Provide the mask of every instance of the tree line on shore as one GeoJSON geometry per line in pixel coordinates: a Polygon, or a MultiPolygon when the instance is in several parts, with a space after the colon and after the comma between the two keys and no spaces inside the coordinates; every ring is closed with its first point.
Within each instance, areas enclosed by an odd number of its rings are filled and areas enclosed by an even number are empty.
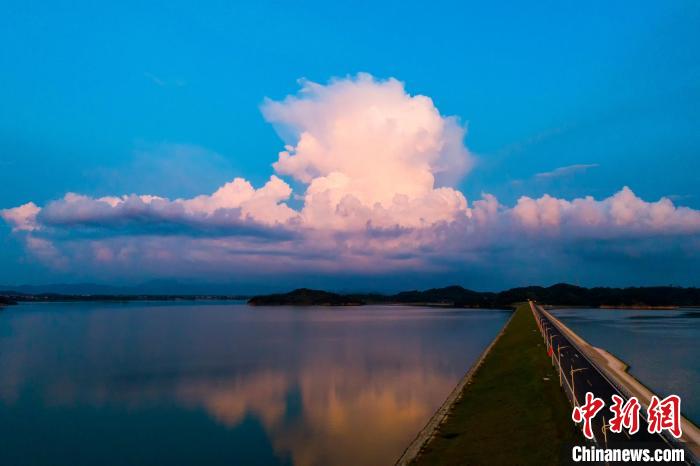
{"type": "MultiPolygon", "coordinates": [[[[302,288],[290,292],[255,296],[247,300],[250,305],[329,305],[402,304],[419,304],[458,307],[485,308],[511,308],[515,303],[532,300],[548,305],[561,306],[614,307],[663,307],[700,306],[700,288],[667,286],[615,288],[609,287],[587,288],[561,283],[548,287],[536,286],[520,287],[498,292],[483,292],[470,290],[458,285],[424,290],[405,291],[393,294],[367,293],[340,293],[302,288]]],[[[213,295],[135,294],[131,295],[36,293],[18,293],[10,291],[0,291],[0,306],[12,304],[23,301],[109,301],[170,300],[243,300],[248,298],[240,295],[213,295]]]]}
{"type": "Polygon", "coordinates": [[[587,288],[563,283],[547,287],[536,286],[520,287],[498,292],[482,292],[470,290],[457,285],[420,291],[406,291],[394,294],[361,293],[344,294],[301,288],[288,293],[255,296],[248,301],[253,305],[352,305],[375,304],[427,304],[460,307],[489,308],[510,308],[515,303],[531,300],[550,305],[568,306],[613,307],[639,306],[648,307],[683,306],[700,306],[700,288],[687,288],[671,286],[615,288],[607,287],[587,288]]]}

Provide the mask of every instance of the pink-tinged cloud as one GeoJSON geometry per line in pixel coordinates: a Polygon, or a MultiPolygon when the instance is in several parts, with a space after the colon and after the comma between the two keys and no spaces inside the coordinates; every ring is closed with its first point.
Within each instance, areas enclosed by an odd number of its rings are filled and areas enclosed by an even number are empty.
{"type": "Polygon", "coordinates": [[[562,230],[566,235],[599,237],[633,235],[648,235],[695,234],[700,232],[700,211],[682,207],[676,207],[670,199],[662,198],[655,202],[646,202],[635,195],[630,188],[626,187],[607,199],[598,201],[589,196],[572,200],[559,199],[546,195],[538,199],[521,197],[512,211],[513,215],[524,228],[531,230],[544,230],[552,233],[551,229],[562,230]]]}
{"type": "Polygon", "coordinates": [[[455,117],[442,117],[429,97],[407,95],[402,83],[394,79],[379,81],[367,74],[361,74],[354,78],[334,80],[326,86],[304,81],[300,93],[278,102],[267,100],[262,107],[263,114],[278,130],[288,144],[273,167],[278,174],[290,176],[307,185],[301,214],[308,225],[333,229],[362,229],[369,222],[376,226],[390,227],[397,226],[420,227],[440,221],[451,221],[460,210],[466,209],[466,201],[461,193],[449,187],[461,178],[473,165],[472,157],[464,145],[465,130],[455,117]]]}
{"type": "Polygon", "coordinates": [[[471,169],[474,159],[464,144],[465,130],[456,118],[441,115],[428,96],[410,96],[399,81],[392,79],[381,81],[363,73],[354,78],[338,79],[324,85],[304,81],[300,92],[281,101],[266,100],[261,110],[287,143],[274,165],[275,174],[259,188],[238,177],[214,192],[189,198],[169,199],[148,194],[93,197],[71,193],[40,208],[32,202],[0,212],[16,234],[25,239],[28,251],[41,261],[55,267],[72,265],[130,275],[135,268],[146,273],[179,270],[194,274],[239,270],[249,274],[261,273],[353,271],[368,274],[405,270],[409,268],[444,269],[459,263],[478,263],[491,255],[537,243],[540,250],[582,240],[627,241],[680,235],[697,239],[700,234],[700,211],[677,206],[667,197],[651,203],[640,198],[626,187],[602,201],[589,197],[567,200],[545,195],[537,199],[522,196],[514,206],[503,205],[490,193],[470,203],[453,185],[471,169]],[[292,177],[301,187],[296,194],[282,177],[292,177]],[[295,197],[304,201],[299,208],[292,208],[289,201],[295,197]]]}
{"type": "Polygon", "coordinates": [[[7,222],[12,225],[13,232],[27,231],[31,231],[37,228],[36,220],[36,216],[41,210],[37,205],[32,202],[29,202],[25,204],[14,208],[0,210],[0,216],[7,222]]]}

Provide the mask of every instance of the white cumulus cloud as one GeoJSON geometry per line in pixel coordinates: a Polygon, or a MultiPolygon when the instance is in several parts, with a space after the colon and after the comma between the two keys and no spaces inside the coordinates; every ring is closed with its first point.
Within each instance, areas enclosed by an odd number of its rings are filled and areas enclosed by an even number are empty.
{"type": "Polygon", "coordinates": [[[327,86],[305,81],[300,92],[279,102],[268,100],[262,106],[264,117],[276,126],[288,144],[273,167],[278,174],[290,176],[307,185],[302,213],[304,220],[313,226],[329,228],[362,228],[369,222],[379,225],[418,226],[453,219],[455,214],[466,207],[466,201],[461,193],[449,187],[467,172],[474,162],[464,143],[465,131],[456,118],[442,116],[430,98],[421,95],[411,96],[406,92],[402,83],[394,79],[379,81],[366,73],[353,78],[333,80],[327,86]]]}
{"type": "MultiPolygon", "coordinates": [[[[201,273],[239,269],[248,273],[309,271],[374,273],[411,268],[438,269],[450,264],[486,263],[491,256],[537,244],[540,251],[582,240],[631,242],[663,237],[691,237],[689,254],[697,254],[700,234],[700,211],[676,205],[666,197],[649,203],[625,187],[604,200],[587,197],[568,200],[546,195],[539,198],[521,197],[514,206],[506,206],[490,193],[470,202],[453,184],[467,174],[475,161],[464,143],[466,131],[456,118],[442,115],[429,97],[407,93],[402,83],[394,79],[378,80],[364,73],[354,77],[332,80],[326,85],[303,81],[301,91],[280,101],[266,100],[262,106],[263,115],[278,131],[286,144],[279,154],[268,182],[257,188],[244,178],[236,178],[211,193],[174,199],[148,194],[132,194],[98,197],[70,193],[41,207],[32,202],[0,211],[0,215],[25,242],[29,252],[48,265],[64,267],[68,264],[92,265],[95,270],[115,269],[130,273],[135,269],[157,273],[161,270],[201,273]],[[294,209],[289,199],[301,199],[304,203],[294,209]],[[285,178],[300,186],[296,194],[285,178]]],[[[540,176],[560,176],[589,168],[593,165],[573,165],[540,176]]]]}

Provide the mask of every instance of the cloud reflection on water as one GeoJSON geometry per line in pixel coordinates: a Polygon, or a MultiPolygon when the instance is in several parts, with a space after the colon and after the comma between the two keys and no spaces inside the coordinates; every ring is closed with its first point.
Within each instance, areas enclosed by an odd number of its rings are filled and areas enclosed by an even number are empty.
{"type": "Polygon", "coordinates": [[[372,312],[284,311],[254,315],[222,309],[187,312],[177,308],[140,310],[69,312],[60,317],[42,312],[0,321],[0,325],[11,325],[10,337],[0,338],[0,408],[13,405],[30,391],[41,399],[39,410],[59,407],[70,410],[88,406],[99,411],[116,406],[132,414],[165,405],[178,410],[206,412],[212,421],[231,432],[245,427],[245,421],[252,419],[262,426],[278,459],[300,465],[383,464],[393,462],[441,403],[467,367],[505,321],[505,313],[446,313],[398,309],[372,312]]]}

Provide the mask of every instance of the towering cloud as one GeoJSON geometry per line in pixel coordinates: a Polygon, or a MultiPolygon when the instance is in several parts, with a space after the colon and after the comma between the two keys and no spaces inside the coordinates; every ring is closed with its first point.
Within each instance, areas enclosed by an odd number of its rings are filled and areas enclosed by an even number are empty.
{"type": "Polygon", "coordinates": [[[381,226],[419,226],[453,218],[456,212],[466,207],[466,201],[461,193],[448,187],[466,173],[472,164],[472,158],[463,143],[465,131],[455,117],[442,117],[429,97],[407,95],[401,82],[394,79],[379,82],[365,73],[354,79],[336,80],[325,86],[305,81],[299,95],[287,97],[283,102],[266,101],[261,109],[267,120],[274,124],[287,143],[286,150],[280,152],[278,161],[273,165],[278,174],[290,176],[307,185],[302,215],[305,221],[314,227],[363,229],[368,223],[381,226]]]}
{"type": "Polygon", "coordinates": [[[441,115],[429,97],[409,95],[397,79],[377,80],[365,73],[323,85],[305,81],[299,93],[279,101],[266,100],[261,107],[264,117],[273,124],[286,144],[273,166],[275,172],[266,184],[258,188],[238,177],[212,193],[185,199],[168,199],[143,193],[95,198],[71,193],[40,208],[32,202],[0,211],[0,215],[26,242],[28,250],[48,265],[65,267],[78,263],[125,271],[135,264],[154,273],[165,268],[203,274],[213,270],[243,269],[252,272],[353,270],[360,273],[406,269],[410,267],[452,267],[460,263],[477,263],[495,252],[521,249],[524,243],[537,242],[542,249],[582,240],[630,240],[684,235],[697,241],[700,231],[700,211],[676,206],[666,197],[652,203],[642,200],[626,187],[602,201],[589,197],[567,200],[546,195],[538,199],[521,197],[513,207],[504,206],[489,193],[471,204],[453,185],[471,169],[474,159],[464,144],[465,130],[456,118],[441,115]],[[289,205],[294,193],[285,178],[301,187],[296,196],[304,202],[297,210],[289,205]]]}

